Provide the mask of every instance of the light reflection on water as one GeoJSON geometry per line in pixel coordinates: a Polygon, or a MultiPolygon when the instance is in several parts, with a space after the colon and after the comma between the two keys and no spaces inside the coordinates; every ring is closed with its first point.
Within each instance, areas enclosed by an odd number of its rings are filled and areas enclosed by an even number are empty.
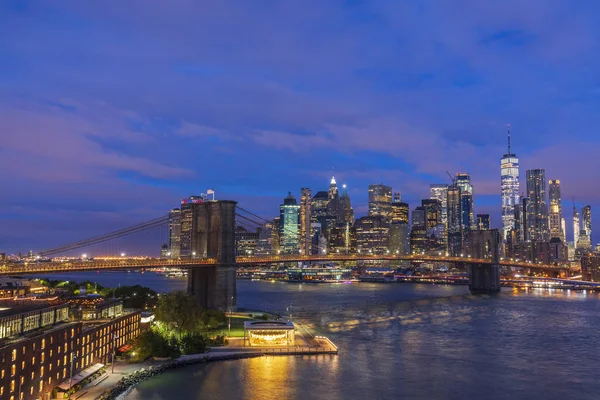
{"type": "Polygon", "coordinates": [[[328,335],[340,348],[340,356],[269,357],[196,366],[170,372],[143,383],[128,396],[126,400],[203,399],[379,399],[596,399],[600,388],[595,367],[600,356],[600,339],[599,294],[573,291],[523,290],[505,290],[498,296],[470,296],[463,286],[393,284],[311,285],[239,281],[239,306],[251,309],[265,309],[283,314],[292,302],[294,317],[316,333],[328,335]]]}

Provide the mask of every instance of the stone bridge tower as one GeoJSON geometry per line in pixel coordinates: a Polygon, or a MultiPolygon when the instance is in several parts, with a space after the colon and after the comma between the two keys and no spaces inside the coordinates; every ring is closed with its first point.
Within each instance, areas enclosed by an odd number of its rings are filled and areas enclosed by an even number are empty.
{"type": "Polygon", "coordinates": [[[490,260],[490,263],[480,263],[468,264],[469,278],[469,289],[473,294],[482,293],[496,293],[501,290],[500,281],[499,251],[500,239],[500,234],[498,229],[491,230],[473,230],[469,231],[465,240],[465,251],[473,258],[490,260]]]}
{"type": "Polygon", "coordinates": [[[214,266],[201,266],[194,268],[190,268],[188,275],[188,292],[196,297],[200,305],[205,308],[226,311],[236,309],[237,295],[236,285],[235,226],[235,211],[237,202],[233,201],[223,200],[219,201],[209,201],[196,205],[193,214],[191,241],[193,254],[199,258],[214,258],[218,263],[214,266]]]}

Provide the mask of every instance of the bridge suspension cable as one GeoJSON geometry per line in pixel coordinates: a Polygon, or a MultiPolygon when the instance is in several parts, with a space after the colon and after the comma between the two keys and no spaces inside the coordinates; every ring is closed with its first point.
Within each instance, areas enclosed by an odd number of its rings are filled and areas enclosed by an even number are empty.
{"type": "Polygon", "coordinates": [[[169,221],[169,216],[167,215],[125,228],[102,235],[82,240],[58,247],[44,250],[38,253],[41,255],[46,256],[53,255],[84,247],[114,239],[120,238],[126,236],[153,228],[163,225],[169,221]]]}

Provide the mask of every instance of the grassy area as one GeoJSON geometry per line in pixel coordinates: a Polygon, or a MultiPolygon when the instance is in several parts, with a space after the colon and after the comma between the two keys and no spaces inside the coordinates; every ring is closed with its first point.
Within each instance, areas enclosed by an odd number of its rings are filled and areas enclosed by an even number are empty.
{"type": "MultiPolygon", "coordinates": [[[[246,321],[253,320],[253,318],[237,316],[231,316],[231,337],[244,337],[244,322],[246,321]]],[[[228,336],[229,332],[228,326],[228,322],[226,320],[225,324],[214,330],[208,332],[210,335],[214,334],[215,336],[221,334],[228,336]]]]}

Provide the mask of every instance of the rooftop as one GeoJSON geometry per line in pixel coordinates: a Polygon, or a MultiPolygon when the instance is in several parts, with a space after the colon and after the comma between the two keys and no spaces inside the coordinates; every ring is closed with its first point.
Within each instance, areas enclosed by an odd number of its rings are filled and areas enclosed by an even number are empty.
{"type": "Polygon", "coordinates": [[[42,309],[54,306],[64,305],[64,303],[57,297],[40,298],[36,297],[24,297],[26,298],[8,299],[0,299],[0,317],[4,317],[42,309]]]}
{"type": "Polygon", "coordinates": [[[291,330],[295,329],[293,323],[289,321],[244,321],[244,329],[250,329],[254,330],[259,329],[269,330],[274,329],[291,330]]]}

